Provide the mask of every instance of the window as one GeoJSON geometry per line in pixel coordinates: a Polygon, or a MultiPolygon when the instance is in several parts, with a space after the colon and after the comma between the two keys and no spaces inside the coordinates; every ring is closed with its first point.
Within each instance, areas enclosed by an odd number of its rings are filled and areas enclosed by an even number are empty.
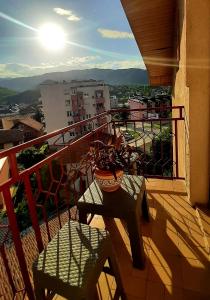
{"type": "Polygon", "coordinates": [[[74,95],[76,95],[76,89],[74,88],[71,89],[71,94],[74,95]]]}
{"type": "Polygon", "coordinates": [[[64,95],[69,95],[69,89],[64,89],[64,95]]]}
{"type": "Polygon", "coordinates": [[[73,132],[69,132],[70,137],[71,136],[75,136],[75,133],[73,132]]]}
{"type": "Polygon", "coordinates": [[[99,91],[95,91],[95,97],[98,98],[103,98],[103,91],[101,90],[97,90],[99,91]]]}
{"type": "Polygon", "coordinates": [[[72,116],[72,115],[71,111],[67,111],[67,117],[72,116]]]}
{"type": "Polygon", "coordinates": [[[73,121],[69,121],[68,124],[68,126],[72,125],[74,122],[73,121]]]}
{"type": "Polygon", "coordinates": [[[68,99],[69,100],[65,100],[65,102],[66,106],[70,106],[70,100],[68,99]]]}

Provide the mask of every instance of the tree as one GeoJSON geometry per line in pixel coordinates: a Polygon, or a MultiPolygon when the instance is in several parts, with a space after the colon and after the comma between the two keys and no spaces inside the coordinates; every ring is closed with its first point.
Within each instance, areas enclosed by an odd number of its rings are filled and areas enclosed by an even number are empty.
{"type": "Polygon", "coordinates": [[[37,108],[37,109],[35,113],[33,118],[37,121],[41,123],[43,122],[44,116],[41,110],[37,108]]]}
{"type": "MultiPolygon", "coordinates": [[[[31,226],[31,221],[29,216],[29,212],[26,198],[25,193],[25,187],[23,182],[20,182],[16,185],[15,194],[13,197],[14,206],[17,219],[19,228],[20,230],[21,231],[31,226]]],[[[23,170],[28,168],[39,162],[45,158],[46,158],[49,150],[49,145],[45,144],[39,148],[32,147],[22,151],[17,157],[17,161],[21,169],[23,170]]],[[[36,179],[34,173],[30,178],[30,182],[33,190],[37,189],[36,188],[36,179]]]]}
{"type": "Polygon", "coordinates": [[[22,169],[26,169],[32,166],[45,158],[46,158],[49,148],[50,147],[46,144],[45,144],[38,149],[34,147],[32,147],[22,151],[18,156],[17,159],[18,164],[20,165],[22,169]]]}
{"type": "Polygon", "coordinates": [[[128,120],[130,112],[129,114],[129,110],[126,105],[123,105],[122,109],[125,110],[120,113],[120,117],[122,121],[128,120]]]}

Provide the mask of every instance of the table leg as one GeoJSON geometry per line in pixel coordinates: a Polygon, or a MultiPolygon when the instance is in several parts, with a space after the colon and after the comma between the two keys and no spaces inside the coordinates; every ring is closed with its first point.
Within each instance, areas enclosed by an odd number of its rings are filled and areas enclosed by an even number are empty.
{"type": "Polygon", "coordinates": [[[127,224],[127,227],[129,235],[131,249],[133,262],[133,265],[135,268],[144,269],[145,262],[145,258],[143,246],[143,241],[142,236],[140,231],[139,233],[138,224],[137,218],[135,214],[136,213],[133,213],[129,215],[126,220],[127,224]]]}
{"type": "Polygon", "coordinates": [[[149,213],[148,209],[147,198],[146,191],[144,191],[142,202],[142,215],[145,221],[149,222],[149,213]]]}
{"type": "Polygon", "coordinates": [[[79,221],[80,223],[87,224],[87,215],[86,211],[82,210],[84,209],[79,209],[79,221]]]}

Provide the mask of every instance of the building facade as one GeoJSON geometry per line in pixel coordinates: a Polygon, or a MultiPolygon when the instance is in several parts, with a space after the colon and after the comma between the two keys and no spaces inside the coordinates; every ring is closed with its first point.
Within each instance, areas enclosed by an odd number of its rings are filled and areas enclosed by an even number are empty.
{"type": "Polygon", "coordinates": [[[112,96],[110,96],[110,103],[111,109],[114,109],[118,108],[118,98],[114,95],[112,96]]]}
{"type": "MultiPolygon", "coordinates": [[[[41,84],[40,90],[41,92],[41,97],[42,107],[45,118],[46,129],[47,133],[51,132],[57,129],[66,127],[75,123],[95,116],[101,113],[110,109],[110,104],[109,87],[102,81],[88,80],[86,81],[56,82],[51,81],[46,83],[41,84]]],[[[77,135],[77,131],[73,130],[69,133],[73,137],[77,135]]],[[[82,129],[86,131],[87,127],[82,129]]]]}
{"type": "Polygon", "coordinates": [[[138,99],[129,99],[128,102],[129,107],[131,110],[134,109],[138,109],[138,111],[133,111],[131,114],[132,121],[133,120],[139,120],[147,117],[147,113],[146,108],[147,108],[147,104],[142,101],[138,99]],[[144,109],[146,110],[141,110],[144,109]]]}

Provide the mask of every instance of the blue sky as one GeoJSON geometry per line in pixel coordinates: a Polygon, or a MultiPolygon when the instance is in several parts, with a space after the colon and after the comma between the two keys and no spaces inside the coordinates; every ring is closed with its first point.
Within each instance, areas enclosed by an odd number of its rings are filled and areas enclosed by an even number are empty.
{"type": "Polygon", "coordinates": [[[0,0],[0,77],[14,77],[35,75],[55,71],[64,71],[74,69],[83,69],[95,67],[104,68],[127,68],[131,67],[144,68],[140,53],[119,0],[62,0],[58,1],[52,0],[0,0]],[[45,23],[50,23],[57,24],[65,33],[68,42],[62,50],[56,51],[52,51],[45,49],[38,38],[37,30],[45,23]]]}

